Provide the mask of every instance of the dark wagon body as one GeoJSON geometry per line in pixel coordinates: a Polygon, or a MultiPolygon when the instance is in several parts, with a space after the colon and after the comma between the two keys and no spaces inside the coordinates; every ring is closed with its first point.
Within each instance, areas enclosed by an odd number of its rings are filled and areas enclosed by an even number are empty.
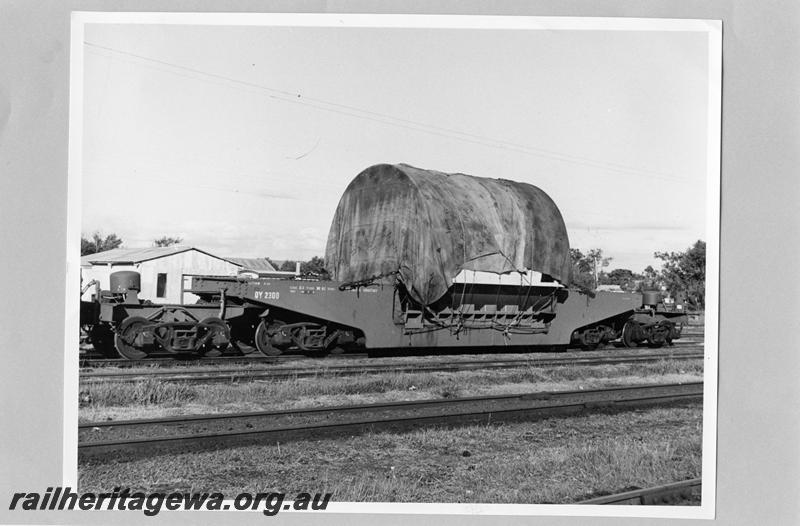
{"type": "Polygon", "coordinates": [[[635,294],[601,293],[594,297],[571,290],[532,289],[528,295],[517,287],[494,286],[492,292],[478,290],[461,293],[457,286],[449,295],[451,300],[434,307],[422,308],[407,297],[402,286],[387,280],[356,288],[340,290],[342,283],[328,281],[273,280],[267,279],[244,281],[198,278],[193,286],[193,293],[212,299],[219,298],[219,291],[225,291],[226,298],[262,308],[260,317],[275,326],[307,323],[309,327],[327,327],[326,338],[337,330],[347,334],[343,340],[347,347],[359,347],[369,349],[415,347],[458,347],[567,346],[576,328],[630,316],[641,304],[641,295],[635,294]]]}

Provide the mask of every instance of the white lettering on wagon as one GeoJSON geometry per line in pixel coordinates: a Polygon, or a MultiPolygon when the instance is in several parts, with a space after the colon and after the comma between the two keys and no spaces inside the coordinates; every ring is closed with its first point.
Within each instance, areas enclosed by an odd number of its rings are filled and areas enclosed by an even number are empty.
{"type": "Polygon", "coordinates": [[[276,300],[280,299],[280,292],[276,291],[254,291],[254,299],[259,300],[276,300]]]}

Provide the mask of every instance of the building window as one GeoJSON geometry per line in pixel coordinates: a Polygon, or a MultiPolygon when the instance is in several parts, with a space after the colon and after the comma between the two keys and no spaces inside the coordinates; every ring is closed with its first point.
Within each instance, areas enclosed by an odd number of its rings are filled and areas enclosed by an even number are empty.
{"type": "Polygon", "coordinates": [[[166,296],[167,274],[165,273],[157,273],[156,294],[156,298],[163,298],[166,296]]]}

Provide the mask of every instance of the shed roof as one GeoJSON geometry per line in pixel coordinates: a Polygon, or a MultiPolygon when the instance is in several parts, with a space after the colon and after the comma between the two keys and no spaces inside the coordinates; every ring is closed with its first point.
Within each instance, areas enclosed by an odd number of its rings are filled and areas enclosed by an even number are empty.
{"type": "Polygon", "coordinates": [[[227,260],[237,265],[241,266],[245,270],[249,270],[257,272],[275,272],[276,270],[274,266],[265,258],[248,258],[228,257],[227,260]]]}
{"type": "Polygon", "coordinates": [[[166,247],[124,248],[119,248],[88,255],[81,257],[81,265],[104,264],[134,264],[169,256],[193,250],[212,257],[238,265],[240,265],[232,261],[228,258],[223,258],[193,247],[177,245],[166,247]]]}

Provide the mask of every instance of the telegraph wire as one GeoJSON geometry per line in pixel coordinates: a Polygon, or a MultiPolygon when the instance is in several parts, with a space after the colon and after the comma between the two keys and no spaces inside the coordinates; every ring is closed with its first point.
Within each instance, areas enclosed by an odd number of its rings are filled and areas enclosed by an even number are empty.
{"type": "MultiPolygon", "coordinates": [[[[456,140],[559,161],[574,163],[629,175],[648,175],[653,178],[676,181],[687,181],[687,179],[668,175],[661,172],[627,166],[621,164],[594,160],[587,158],[519,144],[503,140],[495,139],[429,124],[414,121],[342,104],[327,101],[311,97],[305,97],[300,93],[295,93],[217,74],[137,54],[90,42],[84,41],[85,45],[113,53],[127,56],[195,74],[245,86],[267,92],[270,98],[283,102],[296,104],[334,113],[456,140]]],[[[188,78],[201,79],[179,75],[188,78]]]]}

